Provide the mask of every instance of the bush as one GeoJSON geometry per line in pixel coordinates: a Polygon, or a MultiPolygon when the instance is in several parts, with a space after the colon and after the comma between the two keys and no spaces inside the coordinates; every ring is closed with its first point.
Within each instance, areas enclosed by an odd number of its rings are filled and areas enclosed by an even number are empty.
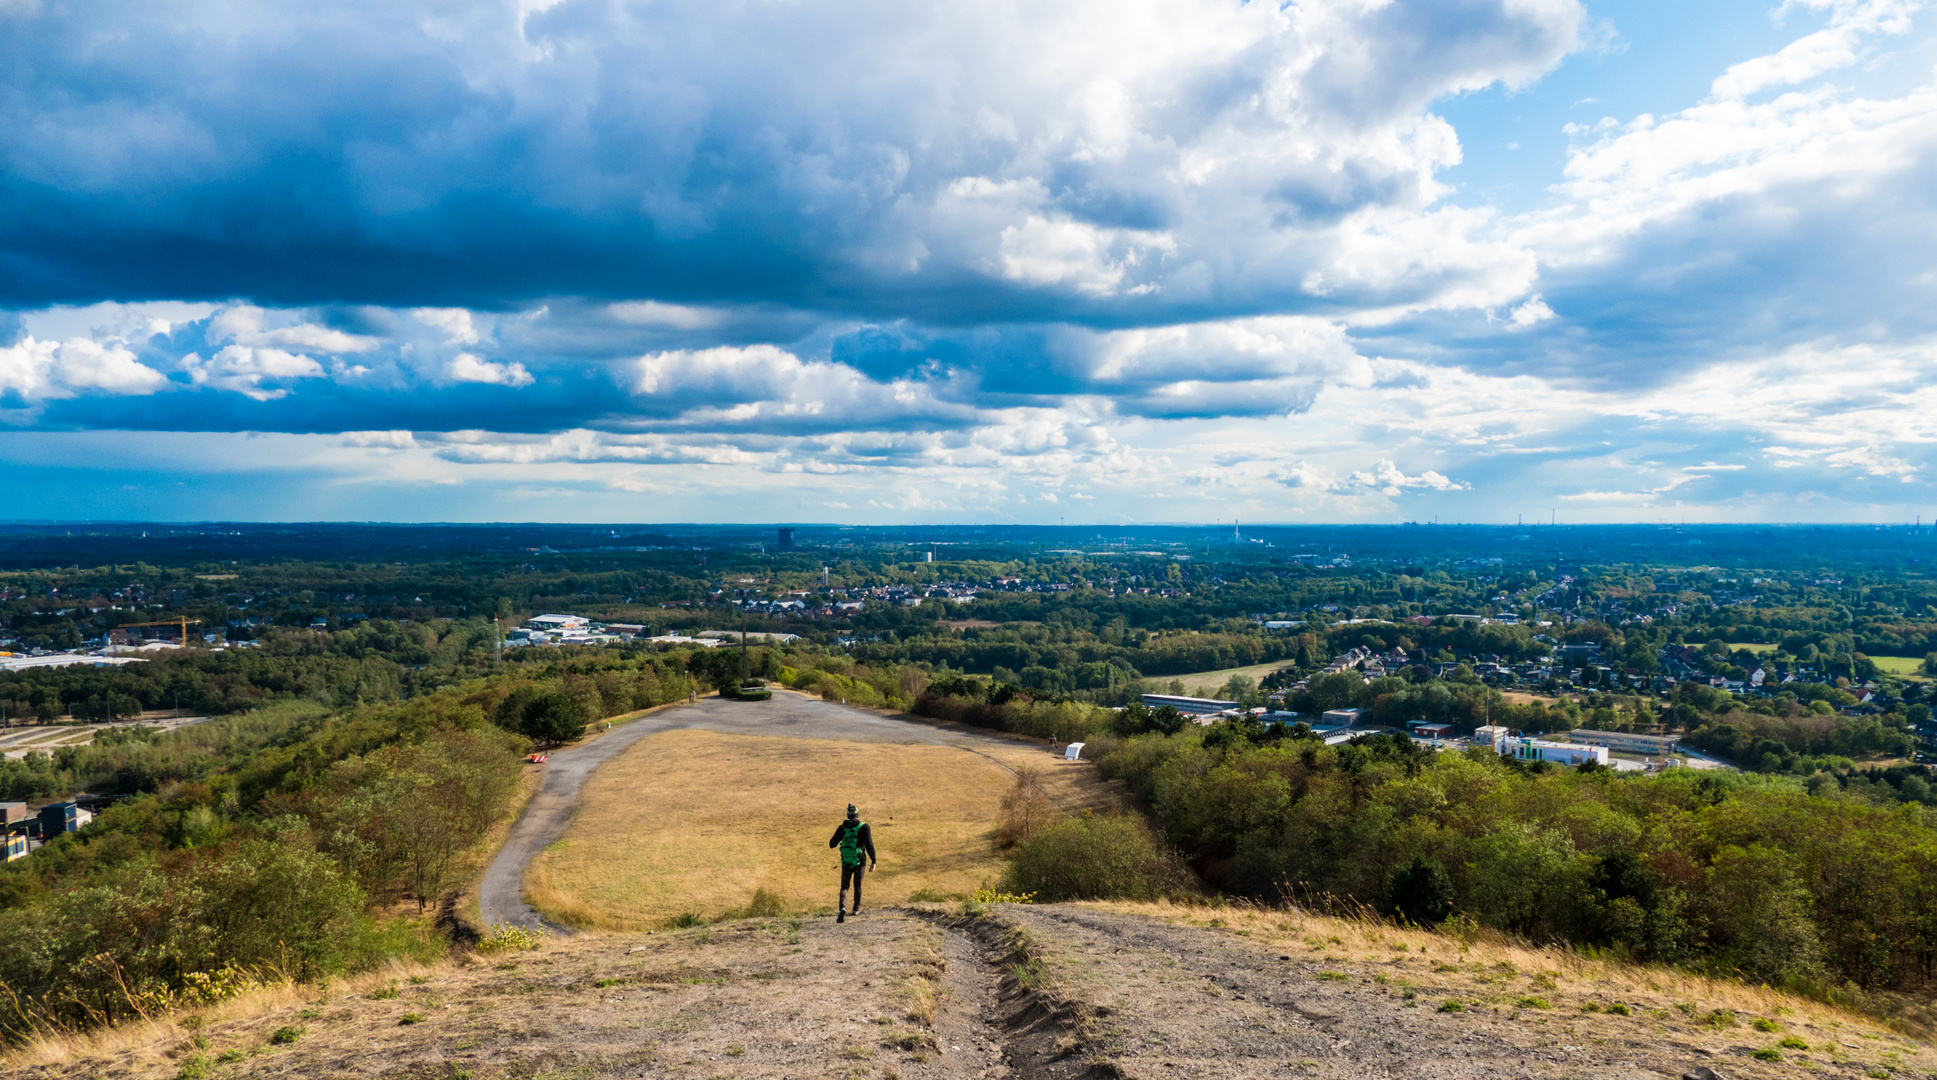
{"type": "Polygon", "coordinates": [[[1437,924],[1451,915],[1455,892],[1452,881],[1440,864],[1416,853],[1410,862],[1393,872],[1388,893],[1388,904],[1391,909],[1411,922],[1423,925],[1437,924]]]}
{"type": "Polygon", "coordinates": [[[1054,822],[1058,815],[1042,784],[1043,770],[1027,765],[1017,767],[1014,787],[1002,799],[995,838],[997,847],[1006,850],[1035,835],[1054,822]]]}
{"type": "Polygon", "coordinates": [[[478,952],[488,953],[512,950],[529,950],[541,948],[547,934],[541,929],[529,929],[514,925],[506,924],[497,927],[479,941],[476,947],[478,952]]]}
{"type": "Polygon", "coordinates": [[[1179,858],[1155,838],[1141,819],[1125,816],[1098,817],[1088,816],[1064,820],[1020,843],[1007,875],[1005,892],[1036,894],[1043,902],[1089,899],[1149,900],[1189,890],[1190,876],[1179,858]]]}

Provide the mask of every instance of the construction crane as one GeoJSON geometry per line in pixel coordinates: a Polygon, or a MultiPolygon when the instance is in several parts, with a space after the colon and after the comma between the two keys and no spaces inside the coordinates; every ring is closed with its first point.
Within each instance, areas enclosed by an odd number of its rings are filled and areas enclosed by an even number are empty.
{"type": "Polygon", "coordinates": [[[113,627],[109,630],[133,627],[162,626],[179,626],[180,630],[182,647],[186,648],[188,644],[187,633],[187,625],[200,625],[203,620],[182,618],[148,622],[128,623],[113,627]]]}

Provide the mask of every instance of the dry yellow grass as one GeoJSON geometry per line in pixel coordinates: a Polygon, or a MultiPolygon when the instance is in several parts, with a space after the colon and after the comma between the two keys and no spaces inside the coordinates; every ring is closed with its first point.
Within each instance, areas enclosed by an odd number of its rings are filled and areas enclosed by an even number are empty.
{"type": "Polygon", "coordinates": [[[1777,1021],[1784,1032],[1797,1034],[1826,1052],[1878,1062],[1895,1055],[1913,1056],[1921,1068],[1937,1067],[1937,1056],[1927,1044],[1933,1032],[1922,1010],[1903,1008],[1891,1021],[1901,1032],[1875,1017],[1738,980],[1710,978],[1673,968],[1590,958],[1563,947],[1535,947],[1483,930],[1468,941],[1440,932],[1404,928],[1380,922],[1245,905],[1213,906],[1167,903],[1103,902],[1083,905],[1196,925],[1225,928],[1271,949],[1336,964],[1341,971],[1414,990],[1431,1007],[1449,998],[1473,1007],[1513,1010],[1536,998],[1558,1013],[1606,1012],[1610,1005],[1625,1006],[1634,1016],[1674,1029],[1735,1032],[1758,1037],[1749,1026],[1758,1018],[1777,1021]],[[1716,1010],[1737,1014],[1732,1021],[1716,1015],[1716,1010]]]}
{"type": "Polygon", "coordinates": [[[855,802],[872,826],[881,864],[867,879],[865,899],[872,906],[905,902],[913,893],[964,894],[998,878],[1004,868],[990,841],[1002,798],[1014,784],[1009,768],[1028,763],[1044,768],[1051,799],[1067,810],[1099,804],[1108,797],[1089,764],[1059,764],[1039,746],[990,742],[971,752],[956,747],[733,735],[685,729],[648,736],[599,769],[586,784],[574,823],[561,840],[533,861],[525,880],[526,899],[549,917],[569,925],[620,930],[653,929],[686,912],[710,919],[744,907],[763,888],[793,912],[833,907],[838,885],[838,857],[826,844],[847,803],[855,802]]]}
{"type": "Polygon", "coordinates": [[[205,1027],[224,1025],[266,1038],[269,1028],[290,1020],[290,1014],[301,1008],[347,997],[355,998],[407,978],[425,978],[454,967],[449,961],[428,965],[406,960],[393,960],[376,969],[321,985],[277,979],[249,987],[235,997],[214,1004],[83,1031],[49,1029],[0,1054],[0,1076],[31,1069],[56,1069],[77,1061],[102,1060],[136,1072],[147,1070],[156,1075],[174,1075],[174,1052],[205,1027]]]}

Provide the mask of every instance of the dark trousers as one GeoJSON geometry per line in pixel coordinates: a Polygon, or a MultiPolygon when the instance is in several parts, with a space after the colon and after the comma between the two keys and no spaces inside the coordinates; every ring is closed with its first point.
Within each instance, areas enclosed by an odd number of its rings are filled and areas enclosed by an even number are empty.
{"type": "Polygon", "coordinates": [[[842,868],[841,881],[841,891],[844,898],[852,881],[853,899],[851,910],[858,911],[861,901],[862,882],[864,875],[865,865],[849,866],[844,864],[842,868]]]}

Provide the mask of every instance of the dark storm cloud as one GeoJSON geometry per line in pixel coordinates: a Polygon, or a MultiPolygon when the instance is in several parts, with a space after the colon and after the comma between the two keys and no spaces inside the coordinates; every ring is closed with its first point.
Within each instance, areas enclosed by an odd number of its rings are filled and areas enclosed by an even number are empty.
{"type": "MultiPolygon", "coordinates": [[[[1418,110],[1446,91],[1537,76],[1573,45],[1580,12],[1572,1],[1273,8],[1208,1],[1157,5],[1080,3],[1007,9],[979,5],[626,3],[570,0],[522,16],[516,5],[336,2],[297,6],[8,3],[0,13],[0,304],[159,298],[491,308],[562,296],[772,304],[935,321],[1160,321],[1300,307],[1300,282],[1337,256],[1336,214],[1356,208],[1416,212],[1432,199],[1422,182],[1446,150],[1418,110]],[[1323,204],[1322,223],[1274,223],[1289,191],[1323,204]]],[[[1418,297],[1501,272],[1487,260],[1452,259],[1338,287],[1367,298],[1418,297]]]]}

